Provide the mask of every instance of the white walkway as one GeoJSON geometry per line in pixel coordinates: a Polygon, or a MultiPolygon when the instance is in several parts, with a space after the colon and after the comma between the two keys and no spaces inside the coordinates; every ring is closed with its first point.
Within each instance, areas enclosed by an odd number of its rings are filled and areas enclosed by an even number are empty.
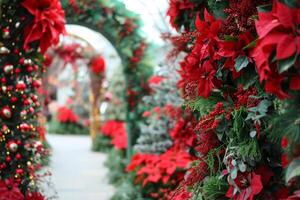
{"type": "Polygon", "coordinates": [[[89,136],[70,136],[52,135],[48,134],[48,140],[51,145],[53,150],[53,154],[51,158],[50,171],[51,169],[53,175],[52,178],[60,200],[108,200],[112,195],[114,190],[112,186],[108,184],[108,181],[106,177],[108,170],[102,165],[106,159],[106,154],[90,152],[91,142],[89,136]]]}

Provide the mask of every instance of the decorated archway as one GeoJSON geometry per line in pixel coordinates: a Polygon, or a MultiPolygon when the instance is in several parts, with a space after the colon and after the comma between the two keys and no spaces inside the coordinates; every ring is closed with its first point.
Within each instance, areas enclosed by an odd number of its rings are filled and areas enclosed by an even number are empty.
{"type": "Polygon", "coordinates": [[[1,122],[1,140],[0,172],[1,182],[0,186],[4,199],[42,199],[38,184],[39,178],[35,172],[41,168],[41,160],[45,152],[43,145],[44,133],[38,122],[40,111],[40,104],[37,90],[41,85],[42,74],[46,71],[44,54],[51,45],[59,43],[59,35],[65,32],[64,9],[68,24],[76,24],[88,27],[104,35],[117,49],[122,61],[126,84],[126,89],[123,96],[127,103],[126,108],[126,122],[128,137],[128,146],[127,156],[130,157],[132,149],[131,147],[138,133],[138,123],[141,112],[138,107],[139,99],[148,91],[145,82],[151,72],[151,67],[147,53],[148,46],[139,31],[140,24],[138,17],[126,11],[123,4],[117,1],[88,0],[84,1],[73,1],[62,0],[61,5],[59,0],[52,1],[48,0],[5,0],[0,2],[1,7],[0,26],[2,33],[0,38],[1,70],[0,108],[1,122]]]}
{"type": "Polygon", "coordinates": [[[126,91],[123,98],[125,98],[127,103],[126,108],[126,125],[128,142],[127,155],[130,159],[132,152],[132,146],[137,138],[139,132],[139,128],[137,125],[143,111],[139,109],[137,105],[142,96],[144,96],[147,92],[147,86],[146,81],[152,72],[150,59],[148,54],[148,45],[142,36],[141,30],[139,28],[141,25],[138,16],[129,11],[127,11],[124,5],[118,1],[107,1],[99,0],[77,1],[62,0],[62,5],[65,11],[67,23],[81,25],[92,29],[104,35],[112,44],[116,49],[121,57],[125,79],[125,85],[126,91]]]}

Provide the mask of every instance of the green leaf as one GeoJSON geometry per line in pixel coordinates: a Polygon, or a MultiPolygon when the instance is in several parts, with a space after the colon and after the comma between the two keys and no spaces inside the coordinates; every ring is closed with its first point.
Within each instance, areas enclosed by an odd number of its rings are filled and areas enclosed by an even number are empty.
{"type": "Polygon", "coordinates": [[[292,7],[300,8],[300,2],[297,0],[283,0],[284,3],[288,6],[294,8],[292,7]]]}
{"type": "Polygon", "coordinates": [[[298,56],[296,52],[294,55],[288,58],[283,60],[279,60],[278,65],[278,69],[279,73],[282,73],[286,71],[294,65],[297,59],[297,55],[298,56]]]}
{"type": "Polygon", "coordinates": [[[234,41],[232,42],[238,41],[238,38],[235,36],[228,35],[224,35],[224,40],[227,41],[234,41]]]}
{"type": "Polygon", "coordinates": [[[237,72],[241,71],[243,68],[247,67],[247,66],[249,63],[248,57],[244,55],[242,55],[238,56],[235,60],[235,68],[237,72]]]}
{"type": "Polygon", "coordinates": [[[258,6],[257,8],[258,12],[270,12],[272,9],[272,4],[265,4],[267,5],[258,6]]]}
{"type": "Polygon", "coordinates": [[[251,49],[251,48],[255,47],[257,42],[258,38],[254,40],[248,44],[244,47],[243,46],[243,50],[251,49]]]}
{"type": "Polygon", "coordinates": [[[300,157],[298,157],[298,158],[292,161],[289,165],[286,171],[286,173],[285,180],[287,184],[292,178],[293,178],[300,175],[300,157]]]}

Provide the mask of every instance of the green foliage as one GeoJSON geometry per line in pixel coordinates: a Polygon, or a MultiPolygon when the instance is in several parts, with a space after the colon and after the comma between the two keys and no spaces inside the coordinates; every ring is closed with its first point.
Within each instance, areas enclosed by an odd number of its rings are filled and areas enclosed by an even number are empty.
{"type": "Polygon", "coordinates": [[[122,181],[118,186],[111,200],[151,200],[143,197],[142,196],[142,189],[140,185],[134,184],[134,178],[133,174],[130,173],[126,175],[122,181]]]}
{"type": "Polygon", "coordinates": [[[220,173],[219,175],[208,177],[205,181],[202,188],[202,194],[205,200],[216,200],[220,199],[225,196],[227,189],[228,191],[228,184],[224,178],[220,178],[220,173]]]}
{"type": "Polygon", "coordinates": [[[234,66],[237,72],[241,71],[242,69],[248,66],[249,62],[248,57],[244,55],[242,55],[238,56],[235,60],[235,66],[234,66]]]}
{"type": "Polygon", "coordinates": [[[109,171],[108,176],[109,181],[111,184],[120,185],[125,177],[126,177],[125,171],[126,165],[126,161],[125,157],[126,157],[125,151],[121,150],[117,150],[113,148],[109,151],[108,157],[105,163],[105,166],[108,167],[109,171]]]}
{"type": "Polygon", "coordinates": [[[194,100],[193,100],[186,102],[186,104],[190,109],[194,111],[198,111],[200,114],[200,116],[203,116],[209,113],[214,107],[218,101],[218,99],[213,97],[209,99],[207,99],[200,97],[198,97],[194,100]]]}
{"type": "Polygon", "coordinates": [[[61,123],[53,119],[48,124],[48,131],[49,133],[62,134],[80,135],[88,135],[89,133],[89,129],[80,124],[70,123],[61,123]]]}
{"type": "Polygon", "coordinates": [[[111,138],[108,137],[102,134],[97,134],[96,138],[93,141],[92,146],[92,150],[98,152],[104,152],[106,153],[110,151],[113,147],[113,145],[111,143],[111,138]]]}

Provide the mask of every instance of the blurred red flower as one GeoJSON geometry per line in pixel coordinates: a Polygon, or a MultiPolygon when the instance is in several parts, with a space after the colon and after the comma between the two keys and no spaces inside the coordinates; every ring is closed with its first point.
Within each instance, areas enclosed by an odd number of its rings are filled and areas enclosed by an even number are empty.
{"type": "Polygon", "coordinates": [[[59,122],[66,123],[78,123],[79,119],[79,118],[75,112],[71,109],[65,106],[64,107],[60,107],[58,110],[57,115],[57,119],[59,122]]]}
{"type": "Polygon", "coordinates": [[[98,75],[104,73],[106,65],[104,58],[102,56],[98,55],[98,56],[93,57],[90,64],[91,64],[91,68],[92,72],[98,75]]]}

